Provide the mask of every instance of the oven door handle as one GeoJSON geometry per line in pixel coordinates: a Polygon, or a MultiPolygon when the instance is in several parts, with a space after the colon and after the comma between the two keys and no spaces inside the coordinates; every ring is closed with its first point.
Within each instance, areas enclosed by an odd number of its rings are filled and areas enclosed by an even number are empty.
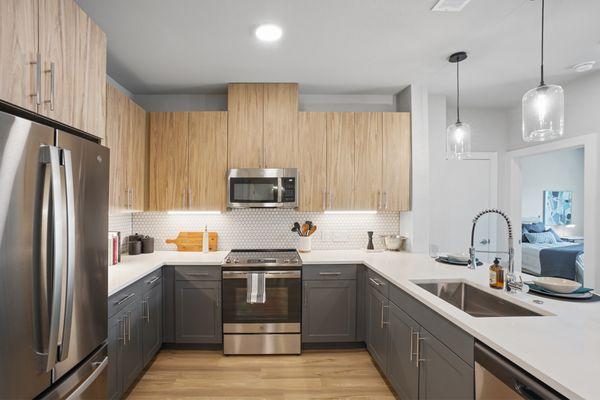
{"type": "MultiPolygon", "coordinates": [[[[265,279],[301,279],[301,271],[257,271],[265,273],[265,279]]],[[[246,279],[253,272],[249,271],[223,271],[223,279],[246,279]]]]}

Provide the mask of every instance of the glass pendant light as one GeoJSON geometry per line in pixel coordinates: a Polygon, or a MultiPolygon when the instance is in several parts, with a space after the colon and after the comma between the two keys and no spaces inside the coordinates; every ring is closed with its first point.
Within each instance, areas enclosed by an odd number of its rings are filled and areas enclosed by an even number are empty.
{"type": "Polygon", "coordinates": [[[458,52],[451,55],[448,60],[451,63],[456,63],[457,82],[456,83],[457,89],[456,93],[457,115],[457,122],[447,127],[447,141],[446,158],[449,160],[461,160],[469,157],[471,152],[471,129],[469,125],[460,121],[459,92],[459,63],[467,58],[466,52],[458,52]]]}
{"type": "Polygon", "coordinates": [[[548,141],[562,136],[564,129],[564,93],[562,87],[555,85],[547,85],[544,81],[544,24],[545,0],[541,0],[542,4],[541,43],[541,63],[540,68],[541,78],[539,86],[528,91],[522,98],[522,134],[524,142],[548,141]]]}

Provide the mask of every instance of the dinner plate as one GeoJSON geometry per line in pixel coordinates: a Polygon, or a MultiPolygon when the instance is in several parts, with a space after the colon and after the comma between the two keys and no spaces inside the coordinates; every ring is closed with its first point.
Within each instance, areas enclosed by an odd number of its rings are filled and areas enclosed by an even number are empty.
{"type": "Polygon", "coordinates": [[[582,285],[578,282],[562,278],[552,277],[537,277],[532,280],[536,285],[555,293],[567,294],[572,293],[579,289],[582,285]]]}

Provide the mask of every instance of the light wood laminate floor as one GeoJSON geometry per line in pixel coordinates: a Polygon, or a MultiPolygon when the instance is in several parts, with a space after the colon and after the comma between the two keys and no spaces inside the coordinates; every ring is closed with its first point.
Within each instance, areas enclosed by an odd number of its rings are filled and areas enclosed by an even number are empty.
{"type": "Polygon", "coordinates": [[[362,349],[348,350],[306,351],[300,356],[223,356],[221,351],[186,350],[162,350],[129,393],[127,399],[245,399],[382,399],[396,398],[379,373],[367,351],[362,349]]]}

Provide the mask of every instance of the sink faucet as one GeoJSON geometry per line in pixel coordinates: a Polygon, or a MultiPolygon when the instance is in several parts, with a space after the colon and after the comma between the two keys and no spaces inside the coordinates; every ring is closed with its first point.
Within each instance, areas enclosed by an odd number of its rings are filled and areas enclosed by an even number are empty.
{"type": "MultiPolygon", "coordinates": [[[[478,220],[484,215],[493,213],[501,216],[506,221],[508,229],[508,270],[505,279],[505,290],[510,291],[512,290],[517,291],[523,290],[523,281],[517,282],[514,272],[514,250],[513,237],[512,224],[505,212],[497,209],[486,209],[477,214],[474,218],[472,227],[469,254],[470,259],[468,268],[472,269],[476,268],[476,251],[474,243],[475,230],[478,220]]],[[[480,251],[478,252],[497,253],[505,253],[507,252],[493,251],[480,251]]]]}

